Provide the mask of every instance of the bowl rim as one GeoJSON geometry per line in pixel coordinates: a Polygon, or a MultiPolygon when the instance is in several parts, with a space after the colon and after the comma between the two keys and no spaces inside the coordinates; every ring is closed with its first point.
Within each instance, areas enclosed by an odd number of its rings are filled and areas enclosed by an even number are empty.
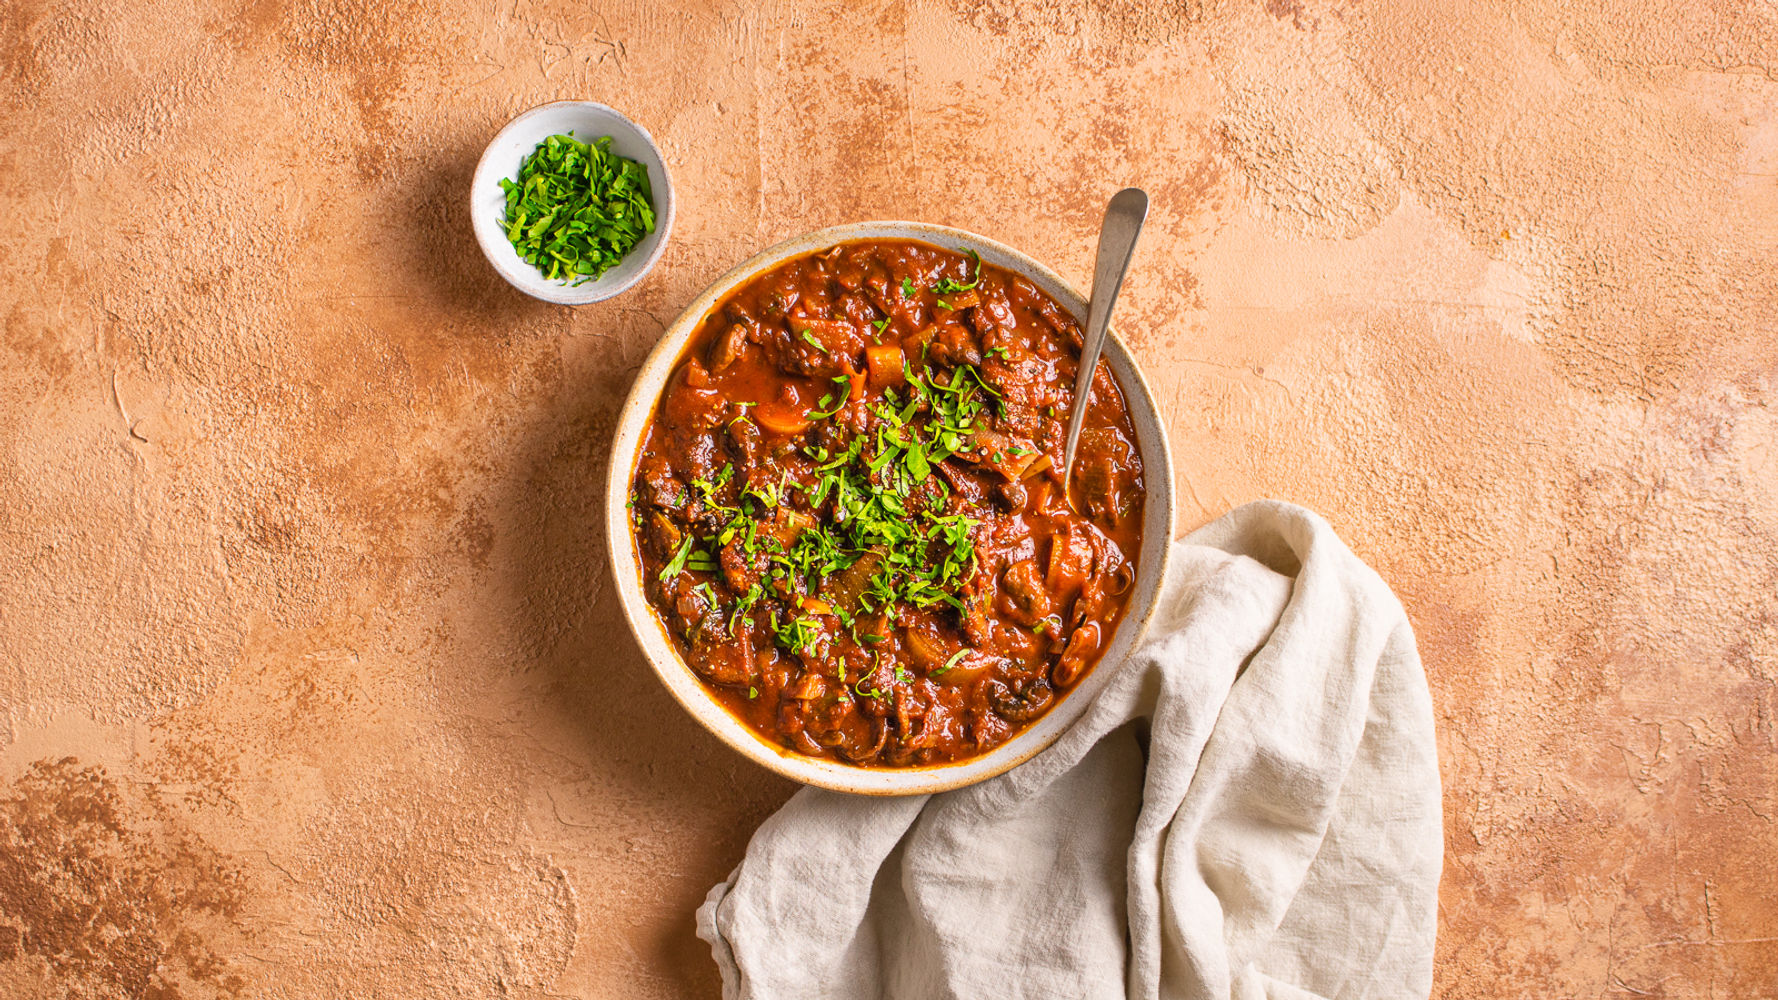
{"type": "Polygon", "coordinates": [[[800,754],[772,745],[716,701],[684,661],[642,589],[628,502],[642,437],[667,381],[702,320],[721,299],[746,281],[797,256],[836,244],[869,240],[911,240],[973,247],[991,262],[1032,279],[1081,322],[1085,322],[1087,300],[1049,267],[1013,247],[962,229],[930,223],[891,220],[839,224],[786,239],[751,256],[712,281],[666,328],[638,369],[617,418],[607,472],[606,520],[607,550],[623,616],[652,670],[686,711],[723,743],[765,768],[802,783],[848,793],[881,796],[928,794],[959,788],[1000,775],[1049,747],[1080,717],[1138,647],[1157,612],[1170,563],[1176,512],[1167,424],[1139,365],[1112,328],[1101,361],[1110,364],[1132,410],[1144,463],[1146,486],[1143,541],[1134,601],[1127,606],[1112,643],[1130,639],[1116,662],[1104,659],[1037,722],[986,754],[953,763],[907,768],[864,768],[800,754]],[[1142,408],[1152,419],[1153,438],[1144,431],[1135,413],[1142,408]]]}
{"type": "MultiPolygon", "coordinates": [[[[617,109],[597,101],[570,99],[540,103],[514,116],[491,137],[478,158],[467,195],[472,226],[478,245],[490,266],[513,288],[540,301],[569,306],[590,304],[610,299],[634,286],[655,268],[667,247],[676,212],[670,168],[657,142],[646,128],[617,109]],[[479,193],[502,177],[512,178],[514,171],[500,169],[490,160],[496,146],[534,120],[563,111],[588,109],[611,116],[643,143],[659,166],[659,179],[650,176],[656,220],[655,244],[629,277],[605,285],[601,278],[578,286],[545,279],[537,269],[511,252],[511,245],[493,222],[484,219],[478,201],[479,193]]],[[[608,274],[627,263],[621,260],[608,274]]],[[[651,169],[653,164],[644,163],[644,169],[651,169]]]]}

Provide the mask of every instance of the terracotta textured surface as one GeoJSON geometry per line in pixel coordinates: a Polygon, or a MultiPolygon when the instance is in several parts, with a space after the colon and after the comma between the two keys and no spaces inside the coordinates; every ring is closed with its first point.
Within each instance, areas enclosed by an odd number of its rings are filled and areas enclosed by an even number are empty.
{"type": "Polygon", "coordinates": [[[720,271],[775,239],[834,222],[901,217],[959,225],[1023,247],[1084,283],[1102,199],[1127,182],[1147,187],[1157,203],[1120,324],[1167,405],[1188,529],[1251,497],[1276,496],[1315,506],[1397,587],[1419,631],[1439,714],[1448,834],[1436,992],[1440,997],[1778,996],[1778,73],[1778,9],[1769,3],[1423,2],[973,2],[620,3],[0,0],[0,897],[0,995],[11,997],[709,997],[715,977],[690,913],[790,789],[697,730],[649,675],[614,608],[596,513],[616,406],[663,323],[720,271]],[[659,270],[617,301],[571,311],[522,298],[492,275],[470,238],[465,189],[481,145],[515,112],[563,96],[603,99],[650,126],[676,170],[680,220],[659,270]]]}

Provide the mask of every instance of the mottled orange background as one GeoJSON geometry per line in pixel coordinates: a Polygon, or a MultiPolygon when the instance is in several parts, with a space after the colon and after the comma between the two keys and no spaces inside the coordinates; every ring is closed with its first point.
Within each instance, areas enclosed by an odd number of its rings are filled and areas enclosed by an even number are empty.
{"type": "Polygon", "coordinates": [[[1085,285],[1102,201],[1126,183],[1149,189],[1156,209],[1119,317],[1156,386],[1177,446],[1182,530],[1256,496],[1318,508],[1398,590],[1418,630],[1439,716],[1447,827],[1437,997],[1778,996],[1778,729],[1778,8],[1769,3],[1443,2],[966,2],[426,2],[0,0],[0,967],[4,997],[695,997],[716,992],[691,911],[791,789],[696,729],[649,675],[616,610],[597,516],[615,409],[662,325],[726,267],[777,239],[836,222],[898,217],[958,225],[1025,248],[1085,285]],[[480,148],[517,111],[570,96],[608,101],[649,126],[672,164],[681,210],[665,259],[640,287],[610,303],[571,310],[524,299],[493,275],[470,238],[466,186],[480,148]]]}

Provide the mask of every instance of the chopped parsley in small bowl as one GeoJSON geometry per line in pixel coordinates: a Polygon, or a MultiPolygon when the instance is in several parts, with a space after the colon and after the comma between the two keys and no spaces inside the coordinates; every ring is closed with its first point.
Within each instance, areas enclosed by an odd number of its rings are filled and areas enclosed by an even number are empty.
{"type": "Polygon", "coordinates": [[[497,134],[484,152],[472,180],[471,205],[473,227],[482,250],[497,272],[516,288],[541,300],[572,305],[602,301],[630,288],[652,268],[664,249],[675,211],[671,183],[661,153],[646,130],[606,105],[585,101],[563,101],[537,107],[517,117],[497,134]]]}

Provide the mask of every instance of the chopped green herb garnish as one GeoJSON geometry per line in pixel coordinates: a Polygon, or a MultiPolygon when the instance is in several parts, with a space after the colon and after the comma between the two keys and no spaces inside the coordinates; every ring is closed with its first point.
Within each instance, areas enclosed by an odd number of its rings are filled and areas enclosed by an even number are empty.
{"type": "Polygon", "coordinates": [[[865,684],[874,674],[874,672],[861,677],[852,688],[860,696],[874,699],[882,697],[887,693],[876,687],[865,688],[865,684]]]}
{"type": "Polygon", "coordinates": [[[851,379],[847,376],[838,376],[834,380],[842,384],[841,392],[824,394],[818,401],[817,409],[807,413],[810,419],[823,419],[832,416],[845,406],[850,399],[849,384],[851,379]],[[836,403],[835,399],[835,395],[839,396],[836,403]]]}
{"type": "Polygon", "coordinates": [[[664,582],[679,574],[684,568],[693,543],[691,538],[687,537],[682,542],[674,555],[659,573],[659,579],[664,582]]]}
{"type": "Polygon", "coordinates": [[[905,465],[909,474],[916,482],[924,480],[930,473],[931,469],[929,459],[926,453],[925,447],[922,443],[916,442],[909,445],[905,455],[905,465]]]}
{"type": "Polygon", "coordinates": [[[890,317],[886,316],[872,323],[879,335],[883,333],[891,321],[890,317]]]}
{"type": "Polygon", "coordinates": [[[900,286],[903,298],[912,298],[915,294],[914,287],[910,278],[904,277],[901,282],[900,286]]]}
{"type": "Polygon", "coordinates": [[[499,183],[507,198],[501,225],[517,254],[552,280],[571,281],[576,285],[596,279],[635,247],[655,226],[652,191],[645,166],[610,152],[610,137],[583,144],[570,133],[546,137],[521,163],[516,179],[502,178],[499,183]]]}
{"type": "Polygon", "coordinates": [[[801,331],[800,336],[808,343],[824,353],[829,353],[828,348],[816,338],[815,338],[810,330],[805,329],[801,331]]]}
{"type": "Polygon", "coordinates": [[[737,601],[729,619],[729,630],[731,635],[737,634],[735,626],[738,619],[751,629],[754,623],[750,617],[740,617],[759,600],[763,593],[761,586],[754,583],[737,601]]]}
{"type": "Polygon", "coordinates": [[[967,653],[968,649],[961,649],[951,656],[946,663],[930,672],[931,676],[941,676],[951,670],[967,653]]]}
{"type": "Polygon", "coordinates": [[[779,645],[792,651],[803,654],[812,653],[820,634],[819,626],[812,618],[798,617],[781,626],[775,628],[776,638],[779,645]]]}
{"type": "Polygon", "coordinates": [[[942,279],[934,285],[934,291],[940,295],[970,290],[976,288],[980,282],[982,264],[978,253],[972,249],[960,248],[974,260],[974,279],[966,283],[961,283],[951,279],[942,279]]]}
{"type": "MultiPolygon", "coordinates": [[[[687,492],[696,532],[681,539],[662,573],[663,582],[682,572],[746,572],[758,581],[739,593],[716,577],[697,583],[692,591],[726,620],[730,635],[738,637],[759,625],[775,646],[806,658],[831,658],[824,644],[847,641],[877,650],[890,639],[864,623],[894,619],[896,608],[966,608],[959,595],[978,570],[976,518],[943,512],[952,487],[934,470],[951,457],[987,452],[976,440],[999,396],[975,365],[931,366],[922,358],[903,358],[905,383],[865,404],[874,420],[862,434],[836,424],[824,431],[825,444],[804,444],[776,483],[723,463],[689,482],[687,492]],[[726,564],[739,553],[737,568],[726,564]]],[[[810,418],[832,417],[850,402],[857,374],[832,375],[833,390],[822,395],[810,418]]],[[[861,698],[885,696],[874,684],[893,675],[893,686],[910,681],[904,672],[857,677],[854,666],[851,689],[861,698]]],[[[957,667],[961,653],[930,673],[937,677],[957,667]]],[[[1019,445],[1000,444],[993,454],[1026,453],[1019,445]]]]}
{"type": "Polygon", "coordinates": [[[759,692],[757,686],[750,686],[748,690],[748,697],[750,701],[758,698],[759,692]]]}

